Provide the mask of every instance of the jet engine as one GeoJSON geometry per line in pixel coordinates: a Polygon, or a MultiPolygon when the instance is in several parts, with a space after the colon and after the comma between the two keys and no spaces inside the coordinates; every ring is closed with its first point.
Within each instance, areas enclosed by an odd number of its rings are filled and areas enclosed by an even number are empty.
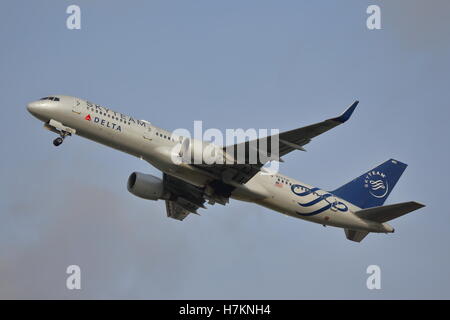
{"type": "Polygon", "coordinates": [[[149,174],[145,174],[138,172],[134,172],[128,177],[127,187],[128,191],[134,195],[141,198],[151,200],[155,200],[162,199],[166,198],[166,196],[162,179],[149,174]]]}

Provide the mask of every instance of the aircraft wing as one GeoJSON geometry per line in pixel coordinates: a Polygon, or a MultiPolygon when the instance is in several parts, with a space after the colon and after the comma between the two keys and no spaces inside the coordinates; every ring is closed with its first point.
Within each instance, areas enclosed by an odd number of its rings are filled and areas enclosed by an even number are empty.
{"type": "Polygon", "coordinates": [[[317,136],[345,122],[349,119],[359,102],[355,101],[352,105],[347,108],[340,116],[304,127],[280,133],[280,134],[270,136],[229,146],[222,149],[229,154],[233,154],[235,159],[235,163],[231,163],[207,165],[195,165],[209,172],[227,183],[233,181],[240,184],[244,184],[260,171],[261,167],[269,160],[277,160],[282,162],[281,157],[294,150],[300,150],[305,151],[303,146],[310,142],[312,138],[317,136]],[[264,150],[263,153],[268,155],[268,159],[261,159],[258,155],[256,163],[249,163],[250,147],[255,151],[264,150]],[[271,150],[271,141],[276,138],[279,140],[278,146],[279,150],[271,150]],[[239,162],[236,156],[240,150],[245,151],[245,160],[239,162]]]}
{"type": "MultiPolygon", "coordinates": [[[[304,127],[280,133],[280,134],[262,138],[255,141],[249,141],[231,146],[232,150],[234,147],[234,154],[237,154],[240,144],[242,149],[244,144],[246,153],[244,154],[248,155],[249,148],[256,145],[259,151],[260,145],[263,149],[267,144],[267,152],[271,154],[273,159],[279,158],[294,150],[299,150],[304,151],[306,150],[302,147],[311,141],[311,139],[345,122],[349,119],[359,102],[360,101],[355,101],[352,105],[345,110],[340,116],[304,127]],[[271,147],[271,140],[278,137],[279,143],[278,155],[276,151],[272,152],[271,147]]],[[[230,146],[223,148],[227,151],[229,150],[230,146]]]]}
{"type": "Polygon", "coordinates": [[[171,195],[170,200],[166,200],[166,209],[168,217],[181,221],[190,213],[198,214],[197,211],[198,208],[205,208],[204,204],[205,201],[203,189],[195,186],[182,180],[166,174],[163,174],[163,181],[165,189],[169,191],[171,195]]]}

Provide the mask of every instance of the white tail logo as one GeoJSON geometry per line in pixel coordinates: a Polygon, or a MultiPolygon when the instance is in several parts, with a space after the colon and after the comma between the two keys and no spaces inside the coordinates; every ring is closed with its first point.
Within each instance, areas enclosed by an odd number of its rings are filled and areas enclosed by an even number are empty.
{"type": "Polygon", "coordinates": [[[374,181],[375,180],[370,180],[369,182],[371,185],[371,189],[375,191],[376,190],[380,189],[384,189],[386,188],[383,181],[382,180],[378,180],[374,181]]]}
{"type": "Polygon", "coordinates": [[[364,187],[369,189],[368,190],[369,192],[373,197],[378,198],[382,198],[386,196],[389,188],[387,179],[386,174],[379,171],[371,170],[373,171],[368,172],[365,177],[364,180],[364,187]]]}

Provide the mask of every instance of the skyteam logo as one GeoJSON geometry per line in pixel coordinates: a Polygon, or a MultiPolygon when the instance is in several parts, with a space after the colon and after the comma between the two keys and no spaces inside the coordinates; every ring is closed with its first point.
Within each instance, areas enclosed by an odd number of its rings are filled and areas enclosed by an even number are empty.
{"type": "Polygon", "coordinates": [[[369,192],[372,196],[377,198],[381,198],[385,197],[388,192],[388,188],[389,188],[387,179],[385,174],[379,171],[371,171],[365,176],[364,183],[364,188],[368,188],[369,192]]]}
{"type": "Polygon", "coordinates": [[[304,208],[314,208],[312,212],[306,213],[295,212],[299,215],[304,216],[311,216],[316,215],[330,209],[334,211],[346,212],[348,209],[347,205],[342,202],[338,201],[331,193],[318,194],[319,188],[309,188],[305,186],[299,184],[295,184],[291,186],[291,191],[296,195],[301,198],[307,198],[305,202],[297,202],[298,205],[304,208]]]}

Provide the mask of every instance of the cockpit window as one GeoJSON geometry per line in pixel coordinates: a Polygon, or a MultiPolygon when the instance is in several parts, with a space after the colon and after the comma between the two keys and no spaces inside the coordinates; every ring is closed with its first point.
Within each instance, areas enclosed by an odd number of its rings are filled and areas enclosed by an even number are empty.
{"type": "Polygon", "coordinates": [[[46,97],[39,99],[42,100],[46,100],[55,101],[59,101],[61,100],[57,97],[46,97]]]}

